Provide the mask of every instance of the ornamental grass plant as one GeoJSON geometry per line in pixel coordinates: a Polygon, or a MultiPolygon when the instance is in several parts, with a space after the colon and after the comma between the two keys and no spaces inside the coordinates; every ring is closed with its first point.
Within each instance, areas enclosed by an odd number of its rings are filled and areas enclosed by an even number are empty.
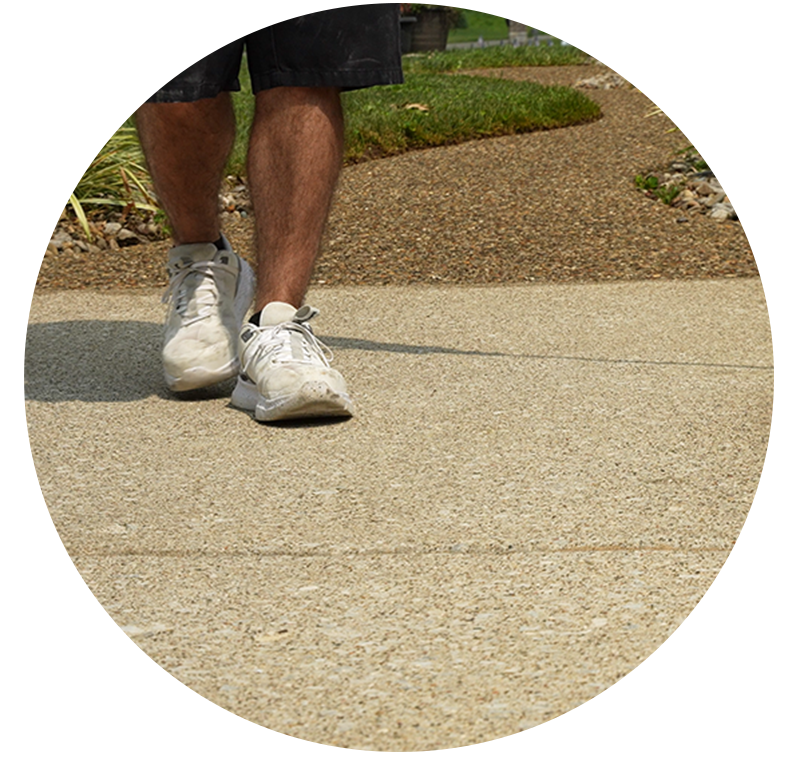
{"type": "Polygon", "coordinates": [[[89,208],[107,207],[126,208],[154,212],[158,210],[156,199],[150,187],[150,181],[135,128],[129,122],[114,134],[94,159],[70,197],[70,204],[87,237],[91,238],[86,213],[89,208]]]}

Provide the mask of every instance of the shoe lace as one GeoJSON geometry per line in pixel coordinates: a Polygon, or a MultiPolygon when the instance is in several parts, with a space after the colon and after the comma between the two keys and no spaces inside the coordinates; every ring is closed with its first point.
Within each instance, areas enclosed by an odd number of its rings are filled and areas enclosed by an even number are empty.
{"type": "Polygon", "coordinates": [[[187,325],[208,317],[218,300],[218,295],[215,287],[200,288],[199,284],[193,288],[189,285],[207,278],[214,280],[215,269],[224,269],[225,265],[213,260],[202,260],[197,262],[181,261],[174,270],[167,288],[162,297],[162,303],[172,302],[176,310],[185,318],[191,300],[190,291],[200,292],[197,302],[198,307],[196,315],[186,319],[187,325]]]}
{"type": "Polygon", "coordinates": [[[314,317],[319,311],[314,308],[307,307],[300,310],[293,320],[272,326],[254,327],[259,335],[254,342],[252,351],[246,358],[246,370],[252,365],[265,360],[275,363],[299,362],[309,364],[323,364],[328,368],[333,359],[332,351],[314,335],[307,321],[314,317]],[[292,333],[301,335],[302,357],[299,358],[293,349],[292,333]]]}

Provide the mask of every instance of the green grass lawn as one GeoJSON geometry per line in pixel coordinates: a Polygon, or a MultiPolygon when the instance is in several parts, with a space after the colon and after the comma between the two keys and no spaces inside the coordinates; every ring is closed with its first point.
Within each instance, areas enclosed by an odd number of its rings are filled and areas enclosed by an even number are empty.
{"type": "Polygon", "coordinates": [[[504,18],[484,13],[464,9],[462,11],[465,27],[451,29],[448,35],[448,43],[458,43],[475,42],[481,37],[485,40],[508,39],[508,27],[504,18]]]}
{"type": "Polygon", "coordinates": [[[507,45],[476,49],[454,50],[411,54],[403,57],[404,72],[413,74],[455,72],[470,69],[525,66],[577,65],[588,63],[589,56],[575,47],[558,45],[526,46],[515,47],[507,45]]]}
{"type": "Polygon", "coordinates": [[[344,97],[346,120],[346,162],[356,162],[364,159],[396,154],[414,149],[460,143],[472,139],[553,128],[594,120],[600,116],[600,107],[580,92],[568,87],[547,87],[531,83],[467,76],[408,74],[405,84],[347,93],[344,97]]]}

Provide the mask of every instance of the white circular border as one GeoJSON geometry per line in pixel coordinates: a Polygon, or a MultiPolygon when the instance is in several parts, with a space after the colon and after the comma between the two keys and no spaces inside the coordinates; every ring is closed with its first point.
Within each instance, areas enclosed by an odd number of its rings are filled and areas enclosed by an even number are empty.
{"type": "MultiPolygon", "coordinates": [[[[552,754],[772,754],[788,752],[797,702],[796,583],[797,485],[789,478],[798,461],[796,388],[798,245],[792,206],[798,201],[789,179],[800,174],[796,144],[794,66],[798,12],[772,0],[739,10],[710,3],[685,6],[624,1],[533,4],[503,0],[492,4],[463,3],[467,7],[517,19],[570,41],[621,73],[668,113],[714,168],[732,198],[755,253],[769,307],[776,361],[774,417],[767,459],[756,500],[735,549],[711,589],[676,633],[636,670],[594,700],[546,724],[517,735],[464,749],[508,755],[537,749],[552,754]],[[778,185],[774,196],[764,186],[778,185]]],[[[1,116],[6,287],[2,322],[11,324],[9,369],[2,377],[7,410],[3,426],[4,514],[2,559],[4,592],[2,634],[5,659],[3,740],[10,754],[132,755],[250,753],[278,749],[313,755],[335,749],[279,735],[228,713],[186,688],[131,643],[96,601],[72,565],[47,514],[31,459],[22,400],[22,371],[27,314],[43,250],[69,193],[109,134],[164,80],[219,45],[286,17],[339,5],[331,2],[294,2],[289,11],[246,0],[231,6],[141,1],[132,6],[79,1],[19,7],[5,11],[6,41],[1,53],[7,101],[1,116]]]]}

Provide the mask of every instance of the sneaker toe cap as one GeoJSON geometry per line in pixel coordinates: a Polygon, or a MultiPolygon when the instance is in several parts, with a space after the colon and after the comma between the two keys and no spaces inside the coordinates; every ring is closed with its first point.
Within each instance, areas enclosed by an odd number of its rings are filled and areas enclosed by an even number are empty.
{"type": "Polygon", "coordinates": [[[212,342],[202,339],[185,338],[173,340],[165,344],[162,354],[164,368],[167,373],[174,376],[179,376],[185,371],[199,368],[210,370],[216,370],[236,359],[236,353],[230,338],[225,334],[219,339],[212,342]]]}
{"type": "Polygon", "coordinates": [[[347,394],[346,382],[339,372],[330,368],[318,366],[299,364],[288,364],[277,369],[270,371],[258,382],[259,393],[266,397],[277,397],[290,395],[296,392],[307,382],[322,382],[337,394],[347,394]]]}

